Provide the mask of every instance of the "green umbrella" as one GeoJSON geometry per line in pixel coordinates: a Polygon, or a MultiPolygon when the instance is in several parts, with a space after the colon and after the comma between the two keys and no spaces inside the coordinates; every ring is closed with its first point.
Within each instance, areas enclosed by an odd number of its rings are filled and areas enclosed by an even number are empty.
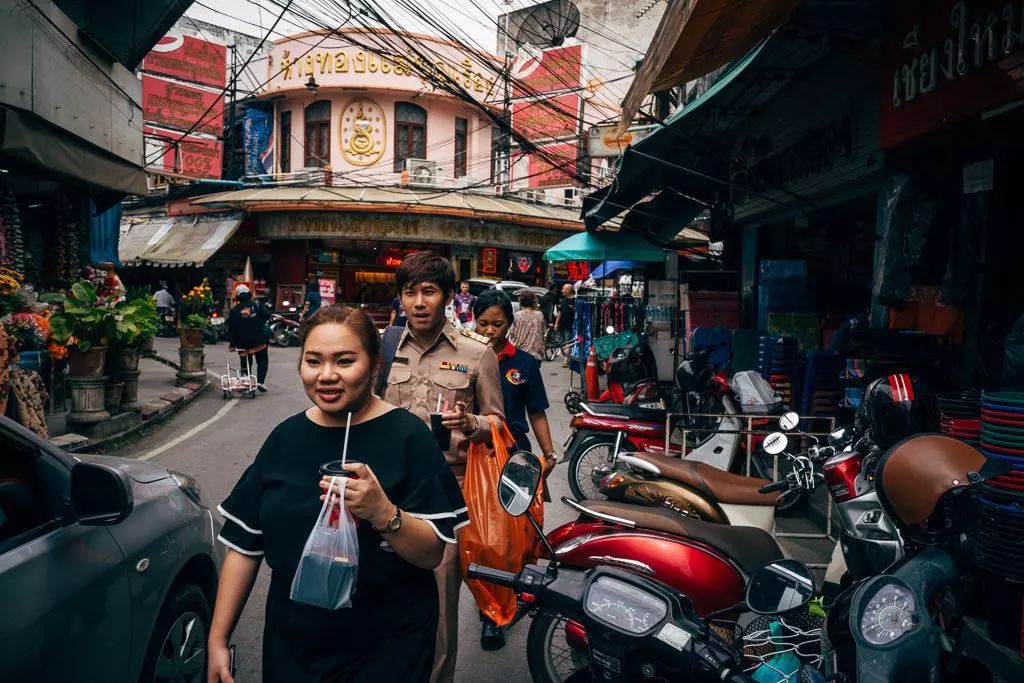
{"type": "Polygon", "coordinates": [[[592,232],[586,231],[572,235],[546,251],[543,258],[548,261],[589,261],[624,260],[646,262],[663,262],[667,253],[652,243],[634,234],[623,232],[592,232]]]}

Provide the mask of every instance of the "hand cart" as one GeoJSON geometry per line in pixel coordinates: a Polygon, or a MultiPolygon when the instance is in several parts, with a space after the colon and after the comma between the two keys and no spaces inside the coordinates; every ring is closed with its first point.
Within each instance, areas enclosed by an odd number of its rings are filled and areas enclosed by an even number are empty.
{"type": "Polygon", "coordinates": [[[257,378],[252,372],[253,358],[247,356],[246,371],[243,375],[241,356],[238,370],[233,370],[230,363],[232,351],[228,350],[226,356],[226,373],[221,376],[222,397],[227,399],[233,396],[255,398],[258,384],[257,378]]]}

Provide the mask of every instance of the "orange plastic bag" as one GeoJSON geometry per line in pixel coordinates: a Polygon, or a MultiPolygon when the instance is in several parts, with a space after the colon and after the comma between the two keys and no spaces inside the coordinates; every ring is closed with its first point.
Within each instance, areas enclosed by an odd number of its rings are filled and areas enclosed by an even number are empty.
{"type": "MultiPolygon", "coordinates": [[[[459,559],[461,573],[482,612],[500,627],[511,622],[517,611],[517,597],[511,589],[480,581],[466,579],[467,568],[473,563],[512,572],[519,572],[531,558],[539,538],[526,516],[512,517],[501,507],[498,496],[498,486],[501,472],[509,456],[509,449],[516,442],[503,421],[495,416],[487,416],[491,426],[493,450],[484,444],[473,443],[469,448],[463,488],[463,493],[468,509],[470,523],[459,531],[459,559]]],[[[539,491],[531,511],[543,529],[543,502],[539,491]]]]}

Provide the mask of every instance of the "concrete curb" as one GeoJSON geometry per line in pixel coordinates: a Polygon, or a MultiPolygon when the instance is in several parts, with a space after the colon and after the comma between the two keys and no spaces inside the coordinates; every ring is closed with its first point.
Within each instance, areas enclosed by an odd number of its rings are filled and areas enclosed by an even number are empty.
{"type": "MultiPolygon", "coordinates": [[[[201,386],[195,385],[188,385],[195,388],[182,388],[171,390],[180,392],[180,399],[172,402],[168,401],[160,401],[167,404],[150,414],[140,422],[121,432],[100,439],[83,441],[60,447],[67,453],[86,453],[95,451],[113,443],[129,438],[143,431],[152,425],[164,422],[195,400],[213,384],[208,377],[201,386]]],[[[179,364],[158,355],[154,354],[149,357],[178,370],[179,364]]]]}

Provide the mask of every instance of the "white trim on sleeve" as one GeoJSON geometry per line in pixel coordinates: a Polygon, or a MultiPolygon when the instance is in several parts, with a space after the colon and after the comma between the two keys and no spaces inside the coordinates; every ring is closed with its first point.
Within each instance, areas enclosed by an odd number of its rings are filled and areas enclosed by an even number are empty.
{"type": "Polygon", "coordinates": [[[429,514],[408,512],[403,510],[404,513],[416,518],[424,520],[452,518],[456,518],[464,513],[468,514],[468,507],[464,507],[452,512],[437,513],[429,514]]]}
{"type": "Polygon", "coordinates": [[[250,527],[240,519],[229,513],[221,505],[217,505],[217,510],[222,516],[240,526],[247,532],[258,535],[262,535],[262,531],[250,527]]]}
{"type": "Polygon", "coordinates": [[[450,544],[456,544],[457,540],[454,536],[455,531],[469,524],[470,520],[467,519],[457,524],[453,527],[453,537],[450,537],[443,534],[431,519],[422,517],[413,513],[405,513],[411,517],[415,517],[428,523],[432,528],[437,536],[443,541],[450,544]]]}
{"type": "Polygon", "coordinates": [[[264,556],[264,551],[252,551],[243,549],[231,542],[223,538],[223,536],[218,535],[217,540],[224,544],[226,546],[246,556],[259,557],[264,556]]]}

